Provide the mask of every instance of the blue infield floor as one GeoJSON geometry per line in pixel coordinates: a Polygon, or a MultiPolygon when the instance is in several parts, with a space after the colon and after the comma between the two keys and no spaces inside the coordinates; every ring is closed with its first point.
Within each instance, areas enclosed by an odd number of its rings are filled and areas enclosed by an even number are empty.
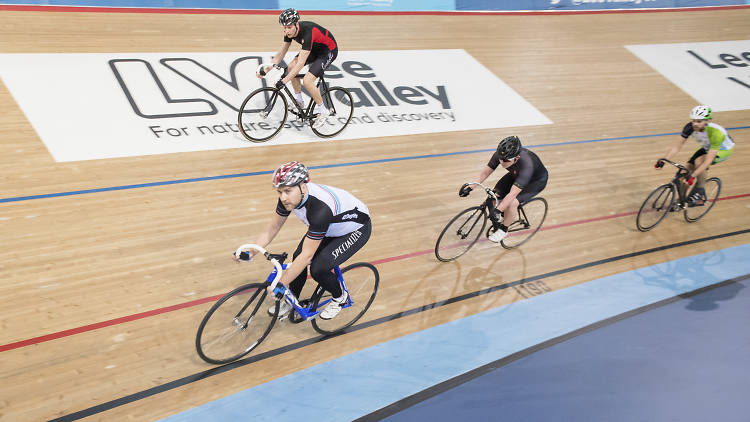
{"type": "Polygon", "coordinates": [[[321,364],[169,417],[166,421],[298,420],[322,411],[328,420],[378,419],[389,415],[395,420],[464,420],[470,417],[499,420],[631,420],[749,420],[747,400],[740,400],[741,393],[750,391],[749,373],[742,354],[750,349],[750,334],[736,332],[737,318],[746,318],[750,312],[744,279],[750,272],[750,245],[741,245],[618,274],[531,298],[418,332],[321,364]],[[739,280],[674,302],[674,297],[731,280],[739,280]],[[474,378],[467,373],[494,364],[502,368],[474,378]],[[450,386],[434,394],[429,391],[442,383],[450,386]],[[520,354],[525,356],[505,364],[502,360],[520,354]],[[723,329],[722,320],[735,319],[723,329]],[[576,337],[576,330],[587,333],[576,337]]]}

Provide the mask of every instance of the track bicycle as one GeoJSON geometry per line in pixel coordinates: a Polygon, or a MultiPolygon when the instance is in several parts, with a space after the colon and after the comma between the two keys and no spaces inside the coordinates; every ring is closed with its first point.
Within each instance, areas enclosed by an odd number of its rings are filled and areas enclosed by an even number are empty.
{"type": "Polygon", "coordinates": [[[659,161],[669,163],[678,169],[672,181],[658,187],[648,195],[639,210],[636,219],[637,229],[643,232],[650,230],[660,223],[669,212],[683,211],[684,218],[688,223],[697,221],[710,211],[718,199],[722,184],[720,178],[714,177],[706,179],[704,185],[705,197],[698,201],[691,204],[688,199],[685,180],[689,177],[690,171],[682,165],[662,157],[659,161]]]}
{"type": "Polygon", "coordinates": [[[351,326],[363,316],[374,300],[377,293],[379,282],[379,274],[376,268],[368,263],[360,262],[349,265],[341,270],[337,265],[334,269],[342,290],[348,292],[348,297],[337,317],[327,320],[317,317],[325,306],[332,300],[331,295],[318,285],[309,299],[299,300],[286,288],[277,285],[282,273],[290,264],[284,264],[288,253],[270,254],[262,247],[252,244],[244,244],[237,249],[235,256],[242,257],[243,251],[251,249],[258,251],[275,267],[264,283],[251,283],[240,286],[220,298],[209,310],[200,323],[196,336],[196,349],[198,354],[204,361],[214,364],[225,364],[245,356],[262,343],[269,334],[277,321],[280,307],[280,300],[286,300],[292,307],[288,318],[293,324],[310,320],[313,328],[322,335],[334,335],[351,326]],[[269,295],[267,291],[269,285],[273,290],[275,295],[269,295]],[[272,315],[268,309],[269,305],[275,307],[272,315]]]}
{"type": "MultiPolygon", "coordinates": [[[[305,108],[298,103],[286,85],[281,89],[265,86],[257,89],[247,96],[241,104],[238,115],[238,122],[239,130],[246,139],[253,142],[266,142],[278,134],[283,127],[291,128],[291,124],[287,123],[289,113],[295,116],[301,127],[307,124],[317,136],[325,138],[332,137],[342,132],[351,120],[354,109],[354,103],[352,95],[346,88],[338,87],[329,87],[322,75],[318,80],[317,86],[320,91],[323,101],[330,114],[323,125],[318,128],[311,126],[319,114],[314,112],[316,105],[312,97],[305,108]]],[[[273,69],[282,71],[280,79],[287,75],[288,68],[273,64],[273,69]]],[[[264,65],[260,66],[258,71],[263,75],[267,74],[262,69],[264,65]]],[[[295,76],[301,78],[304,74],[295,76]]]]}
{"type": "MultiPolygon", "coordinates": [[[[485,191],[486,197],[481,205],[470,207],[460,212],[450,220],[440,234],[435,246],[435,255],[441,261],[446,262],[454,260],[466,253],[478,240],[485,229],[489,218],[491,224],[485,233],[488,237],[498,229],[502,219],[502,212],[497,211],[496,207],[500,200],[492,189],[480,183],[465,183],[462,187],[477,185],[485,191]]],[[[541,227],[546,217],[548,209],[547,201],[541,197],[535,197],[518,205],[518,219],[508,226],[508,234],[500,243],[505,249],[512,249],[520,246],[529,240],[541,227]]]]}

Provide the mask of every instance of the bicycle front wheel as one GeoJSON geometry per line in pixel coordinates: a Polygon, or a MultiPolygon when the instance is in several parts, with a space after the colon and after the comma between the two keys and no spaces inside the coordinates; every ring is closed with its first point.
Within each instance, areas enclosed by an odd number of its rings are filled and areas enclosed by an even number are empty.
{"type": "Polygon", "coordinates": [[[278,134],[286,121],[288,112],[287,107],[287,101],[282,92],[274,88],[267,87],[255,90],[245,99],[241,105],[238,116],[238,120],[239,130],[246,139],[255,142],[264,142],[278,134]]]}
{"type": "Polygon", "coordinates": [[[706,180],[704,184],[706,199],[703,204],[691,206],[689,203],[688,206],[684,211],[684,217],[687,222],[695,222],[704,216],[714,205],[718,199],[721,189],[721,182],[719,178],[713,177],[706,180]]]}
{"type": "Polygon", "coordinates": [[[661,222],[662,220],[670,210],[674,201],[675,195],[675,187],[671,184],[665,184],[652,191],[643,203],[638,212],[636,219],[637,229],[643,232],[650,230],[661,222]]]}
{"type": "Polygon", "coordinates": [[[325,104],[330,113],[323,125],[317,128],[312,127],[313,132],[318,136],[326,138],[335,136],[344,130],[351,120],[353,114],[354,106],[353,97],[347,89],[339,87],[332,87],[328,89],[328,95],[324,95],[325,104]]]}
{"type": "MultiPolygon", "coordinates": [[[[312,326],[318,332],[325,335],[331,335],[351,326],[359,320],[370,307],[376,296],[379,284],[379,274],[376,268],[368,263],[356,263],[343,268],[344,283],[349,293],[350,304],[342,308],[337,317],[327,320],[317,317],[312,320],[312,326]]],[[[315,309],[320,310],[330,299],[330,294],[320,289],[315,296],[319,296],[315,302],[315,309]]]]}
{"type": "Polygon", "coordinates": [[[279,302],[274,300],[265,301],[267,295],[265,283],[254,283],[241,286],[228,293],[216,302],[211,308],[200,323],[196,337],[196,349],[198,354],[204,361],[214,364],[222,364],[231,362],[248,354],[262,342],[270,332],[276,320],[279,310],[279,302]],[[275,311],[272,316],[263,306],[264,301],[270,305],[275,304],[275,311]]]}
{"type": "Polygon", "coordinates": [[[546,217],[548,210],[548,205],[546,200],[541,197],[535,197],[518,207],[518,211],[519,215],[519,219],[508,227],[508,234],[501,242],[501,246],[507,249],[511,249],[520,246],[529,240],[541,227],[546,217]]]}
{"type": "Polygon", "coordinates": [[[484,230],[488,217],[482,206],[475,206],[462,211],[454,217],[445,227],[442,231],[436,243],[435,250],[435,255],[440,261],[447,262],[454,260],[466,253],[477,241],[484,230]]]}

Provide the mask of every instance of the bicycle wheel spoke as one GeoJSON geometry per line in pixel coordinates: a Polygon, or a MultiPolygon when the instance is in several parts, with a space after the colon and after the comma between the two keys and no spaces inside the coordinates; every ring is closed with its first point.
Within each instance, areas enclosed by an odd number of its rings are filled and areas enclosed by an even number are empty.
{"type": "Polygon", "coordinates": [[[705,191],[705,200],[696,204],[689,204],[684,213],[684,218],[689,222],[694,222],[698,220],[708,213],[708,212],[715,204],[718,199],[721,189],[721,181],[717,178],[708,178],[705,182],[703,187],[705,191]]]}
{"type": "MultiPolygon", "coordinates": [[[[372,303],[377,292],[379,281],[379,277],[376,269],[372,265],[365,263],[355,263],[343,269],[344,282],[349,294],[349,299],[337,316],[326,321],[318,316],[312,322],[314,329],[323,334],[333,334],[342,330],[352,325],[363,316],[372,303]]],[[[325,305],[320,305],[324,299],[329,299],[331,295],[326,295],[319,301],[318,310],[322,311],[325,305]]]]}
{"type": "Polygon", "coordinates": [[[518,247],[530,239],[541,227],[546,218],[547,210],[547,203],[544,198],[538,197],[530,200],[519,207],[519,219],[508,227],[508,235],[501,241],[501,245],[508,249],[518,247]]]}
{"type": "Polygon", "coordinates": [[[202,321],[196,337],[196,346],[199,356],[207,362],[216,364],[225,363],[238,359],[253,350],[269,333],[275,321],[275,316],[268,313],[262,306],[264,302],[270,305],[273,301],[266,301],[265,284],[260,283],[241,287],[227,294],[212,307],[202,321]]]}
{"type": "Polygon", "coordinates": [[[240,131],[246,139],[255,142],[262,142],[267,140],[276,135],[282,128],[286,120],[288,111],[285,97],[279,92],[272,88],[262,88],[255,91],[248,96],[242,104],[238,116],[238,122],[240,131]]]}
{"type": "Polygon", "coordinates": [[[483,231],[487,221],[487,217],[482,207],[477,206],[464,210],[454,217],[445,227],[441,233],[436,243],[435,250],[436,257],[442,261],[450,261],[459,257],[468,251],[476,242],[483,231]]]}
{"type": "Polygon", "coordinates": [[[354,109],[353,98],[350,93],[346,89],[338,87],[333,87],[328,90],[330,97],[330,102],[326,100],[326,106],[331,114],[325,119],[325,123],[321,126],[312,130],[320,137],[331,137],[340,133],[349,123],[352,117],[354,109]]]}
{"type": "Polygon", "coordinates": [[[643,203],[636,218],[636,222],[637,228],[641,231],[647,231],[656,226],[666,215],[670,210],[674,201],[675,195],[675,189],[671,184],[663,185],[652,191],[643,203]]]}

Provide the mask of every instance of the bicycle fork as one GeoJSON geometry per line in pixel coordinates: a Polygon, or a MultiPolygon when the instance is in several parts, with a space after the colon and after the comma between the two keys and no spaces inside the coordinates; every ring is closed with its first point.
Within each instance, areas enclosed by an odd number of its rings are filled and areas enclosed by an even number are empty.
{"type": "Polygon", "coordinates": [[[346,305],[344,306],[349,306],[353,304],[353,299],[352,301],[351,295],[346,287],[343,277],[343,273],[341,271],[339,266],[334,267],[334,269],[336,275],[342,290],[342,295],[345,291],[347,294],[347,298],[346,305]]]}

